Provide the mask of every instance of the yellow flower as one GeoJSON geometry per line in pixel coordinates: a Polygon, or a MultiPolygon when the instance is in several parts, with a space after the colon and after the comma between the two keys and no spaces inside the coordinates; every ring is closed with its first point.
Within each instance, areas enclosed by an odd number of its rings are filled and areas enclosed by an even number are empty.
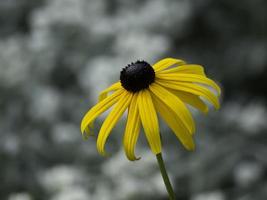
{"type": "Polygon", "coordinates": [[[157,155],[161,152],[161,143],[160,132],[157,113],[161,116],[187,150],[193,150],[195,147],[193,139],[193,134],[195,131],[195,125],[191,114],[186,104],[193,106],[204,113],[208,113],[208,107],[203,98],[209,101],[217,110],[220,106],[218,98],[220,94],[220,88],[215,82],[205,76],[203,66],[192,64],[186,64],[185,61],[172,58],[165,58],[152,66],[144,61],[137,61],[126,66],[121,72],[120,81],[112,85],[100,93],[99,98],[99,102],[86,113],[81,123],[81,131],[85,137],[92,135],[91,131],[94,120],[102,113],[114,105],[114,107],[103,123],[97,138],[97,149],[100,154],[105,155],[105,144],[113,128],[126,110],[128,108],[128,114],[123,143],[125,152],[129,160],[134,160],[138,159],[135,155],[135,147],[139,136],[141,124],[152,152],[157,155]],[[212,87],[217,93],[216,95],[210,90],[212,87]],[[112,94],[108,96],[109,92],[113,92],[112,94]]]}

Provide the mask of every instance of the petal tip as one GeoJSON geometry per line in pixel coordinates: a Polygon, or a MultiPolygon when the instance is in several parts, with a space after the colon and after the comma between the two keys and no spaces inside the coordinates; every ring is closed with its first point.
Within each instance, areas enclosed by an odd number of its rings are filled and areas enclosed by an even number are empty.
{"type": "Polygon", "coordinates": [[[195,145],[192,146],[187,149],[187,150],[193,152],[195,151],[195,145]]]}
{"type": "Polygon", "coordinates": [[[205,114],[203,115],[207,115],[209,111],[208,109],[206,111],[205,109],[203,113],[205,114]]]}
{"type": "Polygon", "coordinates": [[[109,157],[113,154],[109,153],[108,153],[103,149],[100,151],[99,149],[98,152],[99,154],[104,157],[109,157]]]}
{"type": "Polygon", "coordinates": [[[141,159],[141,157],[127,157],[129,161],[133,162],[137,161],[141,159]]]}
{"type": "Polygon", "coordinates": [[[193,141],[192,143],[186,144],[184,146],[187,151],[191,151],[191,152],[195,151],[195,144],[193,141]]]}

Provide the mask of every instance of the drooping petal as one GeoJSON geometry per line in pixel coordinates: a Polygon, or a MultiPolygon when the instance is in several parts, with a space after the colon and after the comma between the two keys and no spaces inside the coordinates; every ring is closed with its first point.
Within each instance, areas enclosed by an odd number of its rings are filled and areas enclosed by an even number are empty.
{"type": "Polygon", "coordinates": [[[88,135],[92,134],[90,132],[90,128],[88,127],[92,127],[92,124],[93,122],[97,117],[108,109],[116,103],[120,99],[123,92],[123,90],[118,90],[110,96],[105,99],[97,104],[88,111],[83,118],[81,124],[81,131],[84,136],[85,130],[88,135]]]}
{"type": "Polygon", "coordinates": [[[173,90],[169,89],[172,93],[179,97],[182,101],[194,107],[202,112],[206,114],[209,110],[208,106],[203,102],[204,101],[200,99],[199,96],[195,95],[191,93],[181,91],[173,90]]]}
{"type": "Polygon", "coordinates": [[[109,92],[119,90],[117,89],[122,89],[121,83],[119,82],[117,82],[115,83],[106,89],[100,92],[98,100],[99,102],[105,99],[107,96],[109,92]]]}
{"type": "Polygon", "coordinates": [[[209,78],[194,74],[158,74],[157,77],[158,79],[174,81],[181,82],[191,82],[204,84],[213,87],[218,93],[219,96],[221,94],[221,90],[220,88],[213,80],[209,79],[209,78]]]}
{"type": "Polygon", "coordinates": [[[106,155],[104,147],[107,139],[110,134],[111,131],[123,114],[126,109],[129,105],[131,101],[132,97],[132,93],[127,92],[129,91],[124,91],[120,98],[118,102],[110,113],[105,120],[101,127],[100,131],[98,135],[97,142],[97,148],[98,152],[102,155],[106,155]]]}
{"type": "Polygon", "coordinates": [[[159,61],[152,66],[154,68],[155,72],[157,72],[165,69],[171,66],[176,65],[182,65],[186,63],[185,61],[177,59],[171,58],[166,58],[164,59],[163,59],[159,61]]]}
{"type": "Polygon", "coordinates": [[[188,130],[181,121],[178,115],[175,113],[165,105],[162,101],[157,98],[154,98],[154,95],[152,95],[154,104],[156,109],[164,120],[172,130],[183,145],[187,150],[193,150],[195,149],[195,145],[192,136],[188,130]]]}
{"type": "Polygon", "coordinates": [[[218,109],[220,108],[220,105],[218,97],[214,95],[211,91],[206,88],[202,86],[197,85],[192,83],[180,82],[179,83],[176,81],[168,81],[158,80],[155,82],[167,88],[174,89],[174,90],[183,91],[197,95],[202,97],[206,99],[211,103],[212,103],[215,108],[218,109]]]}
{"type": "Polygon", "coordinates": [[[144,130],[147,139],[151,149],[154,154],[157,154],[161,152],[161,142],[159,128],[157,116],[152,100],[151,96],[148,90],[143,90],[138,93],[138,98],[137,100],[140,117],[144,130]]]}
{"type": "Polygon", "coordinates": [[[206,76],[204,70],[204,68],[203,67],[199,65],[190,64],[187,64],[183,65],[169,69],[165,70],[163,70],[157,73],[167,74],[180,73],[197,74],[202,76],[206,76]]]}
{"type": "Polygon", "coordinates": [[[128,113],[127,122],[125,130],[123,142],[126,155],[128,158],[128,159],[132,161],[140,159],[135,156],[135,147],[139,136],[141,123],[139,114],[137,100],[138,94],[134,94],[132,100],[130,104],[128,113]]]}
{"type": "Polygon", "coordinates": [[[190,112],[183,102],[176,96],[163,87],[156,83],[154,83],[150,85],[149,90],[166,105],[170,109],[174,112],[175,112],[177,116],[179,116],[181,121],[182,121],[192,135],[195,131],[195,126],[194,121],[190,112]]]}

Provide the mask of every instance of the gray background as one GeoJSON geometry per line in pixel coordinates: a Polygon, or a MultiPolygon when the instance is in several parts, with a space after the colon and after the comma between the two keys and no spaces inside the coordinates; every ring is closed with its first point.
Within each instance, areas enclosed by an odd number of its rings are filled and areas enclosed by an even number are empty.
{"type": "MultiPolygon", "coordinates": [[[[138,143],[137,152],[142,158],[139,162],[129,162],[124,155],[121,143],[125,119],[118,124],[108,141],[107,147],[112,154],[109,158],[100,157],[96,151],[94,138],[84,142],[79,131],[80,120],[85,113],[97,100],[97,93],[118,79],[121,68],[127,64],[138,59],[143,59],[151,63],[165,57],[183,58],[191,63],[198,63],[204,65],[208,76],[217,81],[223,89],[222,102],[222,109],[218,111],[211,110],[207,117],[193,110],[197,125],[196,141],[197,147],[195,152],[186,152],[166,126],[162,123],[164,157],[177,195],[182,200],[267,200],[267,109],[266,105],[267,69],[267,0],[96,0],[0,0],[0,199],[15,200],[126,200],[144,199],[167,200],[167,195],[154,157],[151,153],[143,135],[138,143]]],[[[97,128],[101,125],[104,115],[97,122],[97,128]]]]}

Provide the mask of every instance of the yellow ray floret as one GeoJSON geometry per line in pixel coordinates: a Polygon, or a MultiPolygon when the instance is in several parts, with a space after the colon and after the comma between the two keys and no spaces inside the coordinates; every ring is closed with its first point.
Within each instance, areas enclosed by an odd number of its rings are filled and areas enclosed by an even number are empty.
{"type": "Polygon", "coordinates": [[[105,155],[106,155],[104,147],[107,139],[110,134],[111,131],[122,115],[125,111],[126,109],[129,105],[131,101],[133,94],[124,91],[120,98],[120,99],[116,105],[105,120],[101,127],[97,140],[97,149],[100,154],[105,155]]]}
{"type": "Polygon", "coordinates": [[[218,93],[220,96],[221,91],[219,86],[213,81],[210,79],[206,78],[206,77],[194,74],[182,74],[178,73],[180,74],[159,74],[157,75],[157,79],[167,80],[181,82],[191,82],[204,84],[208,86],[213,87],[218,93]]]}
{"type": "Polygon", "coordinates": [[[116,82],[118,83],[115,83],[106,89],[100,92],[98,99],[99,102],[105,99],[106,98],[107,98],[108,93],[114,91],[119,90],[117,89],[122,89],[121,83],[120,82],[116,82]]]}
{"type": "Polygon", "coordinates": [[[153,67],[156,73],[157,72],[158,72],[163,70],[174,65],[182,65],[186,63],[185,61],[177,59],[171,58],[167,58],[163,59],[153,65],[153,67]]]}
{"type": "Polygon", "coordinates": [[[192,136],[188,130],[183,124],[178,115],[166,106],[162,101],[157,98],[153,98],[154,104],[157,110],[160,114],[161,116],[168,125],[172,130],[180,141],[187,150],[194,150],[195,147],[194,142],[192,136]]]}
{"type": "Polygon", "coordinates": [[[158,72],[160,74],[175,74],[180,73],[197,74],[205,77],[206,75],[204,71],[204,68],[202,66],[198,65],[184,64],[186,65],[180,65],[182,66],[175,67],[165,70],[158,72]]]}
{"type": "Polygon", "coordinates": [[[157,83],[164,86],[164,87],[180,91],[183,91],[197,95],[206,99],[211,103],[212,103],[215,108],[218,109],[220,108],[218,97],[214,95],[211,91],[206,88],[195,84],[189,83],[184,83],[180,82],[178,83],[174,81],[156,81],[156,83],[157,83]]]}
{"type": "Polygon", "coordinates": [[[149,88],[151,92],[165,104],[171,110],[177,114],[177,116],[179,116],[181,121],[188,129],[191,134],[193,134],[195,130],[195,126],[194,121],[191,114],[188,109],[182,101],[176,96],[163,87],[156,83],[152,83],[149,88]]]}
{"type": "Polygon", "coordinates": [[[144,129],[145,134],[151,149],[154,154],[157,154],[161,152],[161,144],[159,128],[157,116],[151,97],[151,96],[148,90],[143,90],[139,92],[138,97],[138,107],[142,124],[144,129]]]}
{"type": "Polygon", "coordinates": [[[208,114],[209,109],[207,105],[202,101],[204,100],[201,100],[199,96],[186,92],[180,91],[169,89],[169,91],[176,95],[178,97],[184,102],[187,104],[191,105],[192,106],[202,112],[206,114],[207,112],[208,114]]]}
{"type": "Polygon", "coordinates": [[[121,97],[121,94],[125,91],[121,90],[119,90],[107,98],[97,104],[92,108],[88,111],[82,120],[81,125],[81,131],[83,134],[87,133],[85,134],[91,135],[90,131],[92,131],[88,129],[87,130],[88,126],[92,126],[92,124],[97,117],[108,109],[116,103],[121,97]]]}
{"type": "Polygon", "coordinates": [[[140,159],[135,156],[135,148],[138,138],[140,131],[141,123],[139,113],[138,106],[137,102],[138,94],[134,94],[132,100],[130,104],[128,113],[127,122],[125,130],[123,142],[126,155],[128,158],[128,159],[132,161],[140,159]]]}

